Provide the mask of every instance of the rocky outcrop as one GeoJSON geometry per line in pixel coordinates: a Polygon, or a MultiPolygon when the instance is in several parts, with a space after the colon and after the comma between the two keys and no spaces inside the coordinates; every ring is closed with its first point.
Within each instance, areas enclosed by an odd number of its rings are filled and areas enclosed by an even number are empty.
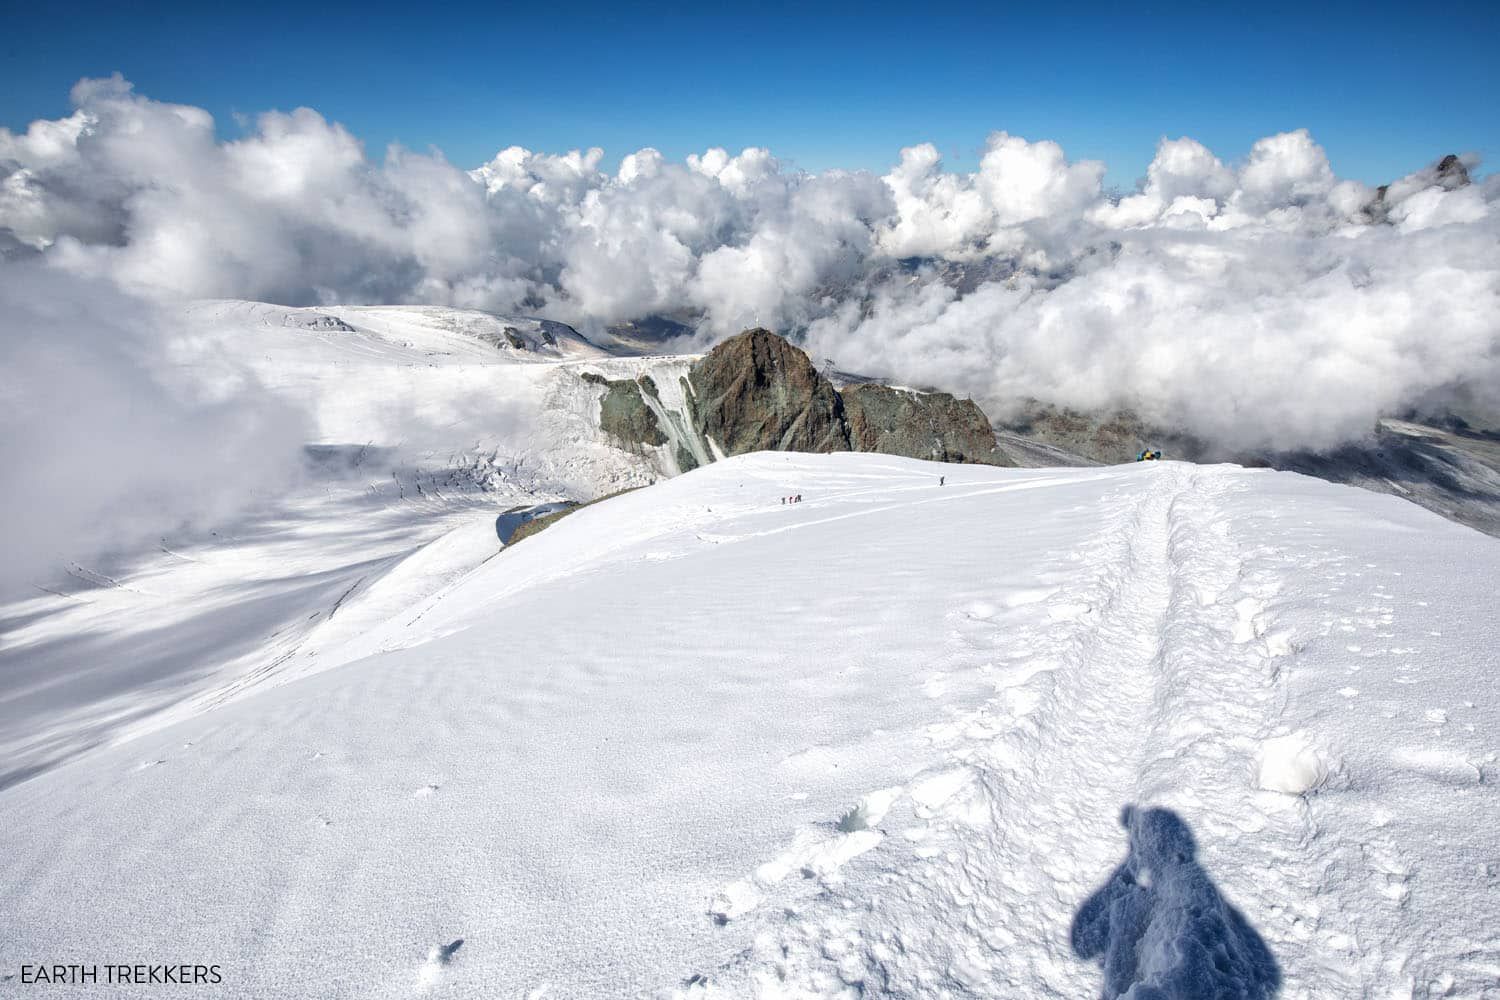
{"type": "Polygon", "coordinates": [[[522,317],[487,316],[482,319],[465,322],[466,317],[458,317],[452,325],[455,332],[467,333],[501,352],[517,351],[552,356],[571,352],[562,350],[565,346],[570,348],[581,345],[592,352],[598,349],[569,325],[550,320],[522,317]]]}
{"type": "Polygon", "coordinates": [[[977,405],[943,392],[896,388],[846,375],[841,389],[816,369],[805,353],[773,332],[753,328],[727,340],[688,367],[666,399],[650,376],[616,380],[591,372],[581,375],[585,381],[605,388],[600,411],[600,425],[616,446],[639,453],[667,444],[671,447],[653,459],[664,474],[685,472],[715,458],[768,450],[810,452],[869,451],[938,461],[1014,465],[997,447],[991,423],[977,405]]]}
{"type": "Polygon", "coordinates": [[[841,398],[828,380],[819,375],[806,354],[769,330],[753,328],[726,340],[693,365],[688,376],[692,391],[692,421],[698,433],[715,444],[728,456],[763,450],[777,450],[826,453],[851,449],[841,398]]]}
{"type": "Polygon", "coordinates": [[[606,391],[601,401],[600,427],[625,450],[640,451],[642,447],[657,447],[669,440],[662,430],[655,413],[647,406],[642,395],[643,388],[656,396],[656,387],[648,376],[642,376],[639,382],[630,379],[610,380],[591,372],[586,372],[581,376],[585,381],[605,387],[606,391]]]}
{"type": "Polygon", "coordinates": [[[1437,162],[1412,175],[1392,184],[1382,185],[1376,189],[1375,197],[1363,208],[1366,221],[1377,223],[1389,222],[1391,205],[1418,191],[1434,187],[1450,192],[1469,185],[1471,180],[1468,170],[1458,155],[1448,154],[1437,162]]]}
{"type": "Polygon", "coordinates": [[[1167,458],[1196,461],[1209,457],[1206,447],[1190,435],[1150,425],[1131,411],[1086,414],[1032,401],[1026,404],[1019,413],[997,426],[1001,450],[1025,465],[1086,464],[1112,464],[1131,461],[1144,449],[1162,450],[1167,458]],[[1015,449],[1017,445],[1023,448],[1039,446],[1046,451],[1022,457],[1015,449]]]}
{"type": "Polygon", "coordinates": [[[501,515],[497,523],[497,532],[503,545],[508,549],[523,540],[536,534],[557,523],[565,517],[577,511],[627,493],[633,492],[642,487],[632,487],[611,492],[584,503],[564,502],[546,504],[531,508],[518,508],[501,515]],[[512,525],[505,524],[507,517],[518,512],[522,515],[519,523],[512,525]]]}
{"type": "Polygon", "coordinates": [[[324,314],[301,311],[295,313],[289,312],[284,316],[282,322],[283,326],[294,327],[307,330],[337,332],[354,332],[355,328],[336,316],[324,314]]]}
{"type": "Polygon", "coordinates": [[[961,400],[942,392],[921,393],[872,383],[849,385],[840,391],[852,450],[882,453],[945,462],[995,464],[1009,464],[996,452],[995,434],[987,417],[972,400],[961,400]]]}
{"type": "Polygon", "coordinates": [[[1231,451],[1212,446],[1190,434],[1151,426],[1130,411],[1088,415],[1032,402],[1020,415],[997,425],[998,447],[1014,464],[1029,467],[1130,463],[1143,448],[1160,449],[1167,460],[1230,462],[1246,466],[1284,470],[1401,497],[1455,521],[1500,538],[1500,432],[1470,426],[1461,419],[1451,418],[1442,426],[1414,419],[1381,419],[1368,437],[1325,452],[1286,450],[1231,451]]]}

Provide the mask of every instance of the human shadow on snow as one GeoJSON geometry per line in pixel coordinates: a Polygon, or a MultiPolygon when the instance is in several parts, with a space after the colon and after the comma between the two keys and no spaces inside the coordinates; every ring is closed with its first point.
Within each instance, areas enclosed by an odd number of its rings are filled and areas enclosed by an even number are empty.
{"type": "Polygon", "coordinates": [[[1128,856],[1078,911],[1071,927],[1071,943],[1076,956],[1103,963],[1103,1000],[1271,1000],[1280,990],[1281,974],[1273,954],[1242,914],[1222,897],[1206,870],[1195,861],[1196,843],[1183,818],[1168,809],[1124,807],[1119,818],[1128,835],[1128,856]]]}

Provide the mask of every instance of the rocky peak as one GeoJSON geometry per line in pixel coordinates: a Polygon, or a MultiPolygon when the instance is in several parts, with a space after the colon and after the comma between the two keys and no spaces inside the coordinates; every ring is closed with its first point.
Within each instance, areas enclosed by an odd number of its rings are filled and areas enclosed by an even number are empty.
{"type": "Polygon", "coordinates": [[[1460,157],[1454,154],[1448,154],[1439,161],[1408,177],[1396,182],[1378,187],[1374,199],[1363,209],[1367,219],[1372,222],[1388,222],[1391,205],[1416,191],[1435,186],[1447,191],[1453,191],[1472,183],[1468,171],[1460,157]]]}
{"type": "Polygon", "coordinates": [[[771,331],[756,328],[731,337],[691,365],[683,380],[682,412],[666,407],[653,379],[614,380],[586,371],[583,380],[606,390],[600,400],[600,424],[617,447],[641,453],[668,443],[675,446],[675,466],[669,473],[691,469],[717,451],[725,457],[767,450],[811,452],[868,451],[938,461],[1009,465],[1014,463],[998,448],[990,421],[975,403],[941,392],[892,387],[867,381],[838,388],[815,368],[805,352],[771,331]],[[663,411],[669,426],[660,425],[655,410],[663,411]]]}
{"type": "Polygon", "coordinates": [[[1436,169],[1436,179],[1439,185],[1448,190],[1453,190],[1466,186],[1470,183],[1469,173],[1459,157],[1453,154],[1448,154],[1438,163],[1436,169]]]}
{"type": "Polygon", "coordinates": [[[759,328],[745,331],[721,343],[691,367],[689,379],[693,392],[693,422],[698,432],[717,444],[727,456],[762,450],[825,452],[850,450],[849,437],[841,397],[828,380],[820,375],[806,354],[773,332],[759,328]]]}

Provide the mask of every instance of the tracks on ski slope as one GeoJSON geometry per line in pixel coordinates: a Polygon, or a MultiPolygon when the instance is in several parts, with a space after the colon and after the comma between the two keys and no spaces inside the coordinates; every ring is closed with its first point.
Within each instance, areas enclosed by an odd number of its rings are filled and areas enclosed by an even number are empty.
{"type": "MultiPolygon", "coordinates": [[[[934,739],[951,745],[946,762],[898,788],[872,791],[830,835],[799,834],[787,851],[721,892],[709,907],[719,920],[754,919],[766,925],[751,950],[686,992],[733,995],[751,989],[769,995],[1093,995],[1098,989],[1099,970],[1071,955],[1068,933],[1073,913],[1125,853],[1120,808],[1132,803],[1169,805],[1211,837],[1263,834],[1264,821],[1245,814],[1248,762],[1280,714],[1278,655],[1290,644],[1268,633],[1267,602],[1279,586],[1273,577],[1245,581],[1245,565],[1219,501],[1239,485],[1232,472],[1171,466],[1104,498],[1099,531],[1038,576],[1068,582],[1044,594],[1046,620],[1025,626],[960,614],[960,655],[1011,661],[996,677],[996,696],[980,709],[935,730],[934,739]],[[851,890],[844,890],[839,869],[850,863],[851,890]]],[[[1300,798],[1272,839],[1290,846],[1313,835],[1300,798]]]]}

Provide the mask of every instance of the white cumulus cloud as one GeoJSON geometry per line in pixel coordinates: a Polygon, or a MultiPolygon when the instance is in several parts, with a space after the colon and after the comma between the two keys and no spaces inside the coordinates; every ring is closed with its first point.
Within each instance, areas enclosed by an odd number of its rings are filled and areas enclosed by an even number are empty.
{"type": "Polygon", "coordinates": [[[611,173],[599,148],[553,154],[509,146],[472,171],[400,146],[373,152],[345,129],[308,109],[262,114],[241,139],[221,140],[204,110],[150,100],[119,77],[78,83],[73,115],[0,135],[0,268],[41,256],[52,271],[148,295],[244,297],[290,304],[416,302],[538,313],[594,330],[664,312],[693,325],[699,347],[753,323],[791,332],[843,367],[958,388],[999,413],[1025,396],[1077,408],[1128,406],[1235,447],[1266,443],[1327,446],[1367,432],[1375,416],[1454,393],[1493,397],[1500,351],[1500,188],[1492,178],[1461,183],[1478,163],[1420,170],[1379,192],[1336,175],[1324,151],[1304,129],[1261,138],[1241,162],[1226,162],[1191,137],[1163,138],[1139,188],[1117,199],[1103,189],[1104,164],[1070,158],[1056,142],[995,131],[974,171],[949,170],[930,143],[899,150],[888,172],[794,172],[766,148],[710,149],[677,162],[650,148],[629,153],[611,173]]]}

